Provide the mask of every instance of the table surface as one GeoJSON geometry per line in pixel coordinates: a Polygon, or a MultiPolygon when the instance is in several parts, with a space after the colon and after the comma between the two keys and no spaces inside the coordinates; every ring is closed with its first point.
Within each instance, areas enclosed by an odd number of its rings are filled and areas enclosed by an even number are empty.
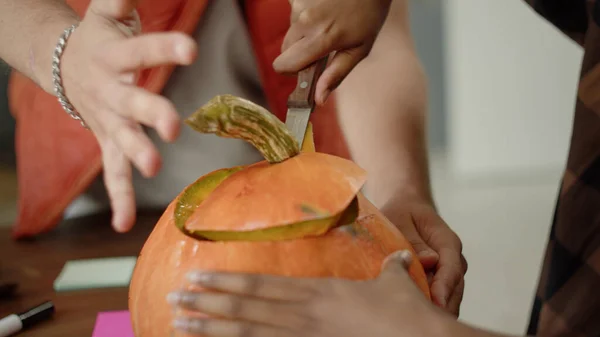
{"type": "Polygon", "coordinates": [[[127,287],[121,288],[70,291],[57,293],[53,289],[53,283],[67,260],[116,256],[137,256],[145,241],[159,217],[161,212],[153,211],[138,214],[137,223],[131,231],[123,234],[114,232],[110,226],[110,215],[106,214],[67,220],[62,223],[53,231],[25,241],[14,241],[10,235],[10,228],[0,228],[0,282],[14,281],[20,285],[15,296],[7,299],[0,299],[0,317],[28,309],[47,300],[54,301],[56,311],[53,318],[15,336],[43,337],[61,337],[68,336],[91,337],[98,312],[116,310],[127,310],[128,291],[127,287]]]}

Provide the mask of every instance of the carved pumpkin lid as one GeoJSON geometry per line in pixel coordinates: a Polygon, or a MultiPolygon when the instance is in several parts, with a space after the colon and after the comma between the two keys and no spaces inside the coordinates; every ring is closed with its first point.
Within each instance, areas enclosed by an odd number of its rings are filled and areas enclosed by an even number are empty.
{"type": "Polygon", "coordinates": [[[279,163],[273,164],[263,161],[233,173],[214,190],[210,194],[198,207],[186,222],[186,228],[190,230],[241,231],[255,230],[288,225],[300,222],[328,218],[339,214],[346,209],[366,181],[366,172],[351,161],[323,153],[302,153],[279,163]]]}
{"type": "MultiPolygon", "coordinates": [[[[366,172],[352,161],[331,155],[315,152],[311,126],[308,130],[301,153],[297,142],[283,123],[267,110],[249,101],[229,95],[222,95],[214,98],[185,121],[200,133],[213,133],[223,137],[242,139],[252,144],[262,153],[266,160],[252,165],[216,171],[201,178],[180,196],[178,227],[187,232],[194,232],[206,237],[207,232],[245,233],[291,226],[296,226],[285,233],[280,232],[258,237],[265,238],[288,238],[321,233],[335,225],[349,207],[366,180],[366,172]]],[[[248,238],[242,235],[239,239],[248,238]]]]}

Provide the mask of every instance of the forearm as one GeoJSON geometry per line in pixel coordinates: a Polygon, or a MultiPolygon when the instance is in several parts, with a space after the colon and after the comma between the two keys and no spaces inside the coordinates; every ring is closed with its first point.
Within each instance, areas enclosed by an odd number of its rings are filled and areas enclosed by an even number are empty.
{"type": "MultiPolygon", "coordinates": [[[[447,324],[440,326],[444,328],[439,331],[441,331],[438,335],[446,337],[518,337],[513,335],[509,335],[480,328],[476,327],[457,321],[452,318],[447,318],[446,321],[447,324]]],[[[536,337],[534,336],[523,336],[526,337],[536,337]]]]}
{"type": "MultiPolygon", "coordinates": [[[[437,313],[428,317],[427,331],[422,335],[427,336],[450,337],[517,337],[517,336],[504,334],[477,327],[467,323],[462,322],[454,317],[442,311],[438,308],[434,309],[437,313]]],[[[519,337],[536,337],[534,336],[518,336],[519,337]]]]}
{"type": "Polygon", "coordinates": [[[31,79],[48,92],[52,92],[52,75],[51,64],[53,51],[60,35],[65,28],[78,21],[76,13],[62,0],[0,0],[0,57],[10,66],[31,79]]]}
{"type": "MultiPolygon", "coordinates": [[[[427,108],[426,79],[409,37],[408,29],[398,28],[404,24],[396,22],[386,22],[369,56],[354,69],[337,90],[337,100],[342,128],[347,136],[347,140],[354,160],[368,172],[367,193],[379,208],[393,196],[420,198],[432,203],[429,179],[426,138],[426,112],[427,108]]],[[[391,17],[403,15],[404,4],[392,4],[391,17]]]]}

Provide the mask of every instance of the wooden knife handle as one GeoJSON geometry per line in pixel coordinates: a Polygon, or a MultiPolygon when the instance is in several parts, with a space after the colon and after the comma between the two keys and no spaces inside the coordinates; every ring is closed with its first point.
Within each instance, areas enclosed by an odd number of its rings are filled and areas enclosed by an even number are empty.
{"type": "Polygon", "coordinates": [[[297,81],[297,85],[294,91],[290,95],[288,101],[288,108],[301,108],[299,109],[307,108],[312,109],[314,106],[314,98],[316,83],[326,67],[328,60],[328,56],[326,56],[312,64],[298,73],[297,81]]]}

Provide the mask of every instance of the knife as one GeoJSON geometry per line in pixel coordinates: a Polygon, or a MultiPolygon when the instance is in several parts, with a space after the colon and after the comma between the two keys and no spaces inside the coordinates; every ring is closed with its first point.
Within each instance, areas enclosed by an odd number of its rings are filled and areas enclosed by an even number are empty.
{"type": "Polygon", "coordinates": [[[302,146],[310,115],[313,111],[315,106],[314,97],[316,84],[320,76],[323,72],[327,64],[328,56],[326,56],[312,64],[298,73],[297,81],[297,85],[295,89],[290,95],[287,102],[288,111],[286,117],[286,125],[298,142],[300,149],[302,146]]]}

